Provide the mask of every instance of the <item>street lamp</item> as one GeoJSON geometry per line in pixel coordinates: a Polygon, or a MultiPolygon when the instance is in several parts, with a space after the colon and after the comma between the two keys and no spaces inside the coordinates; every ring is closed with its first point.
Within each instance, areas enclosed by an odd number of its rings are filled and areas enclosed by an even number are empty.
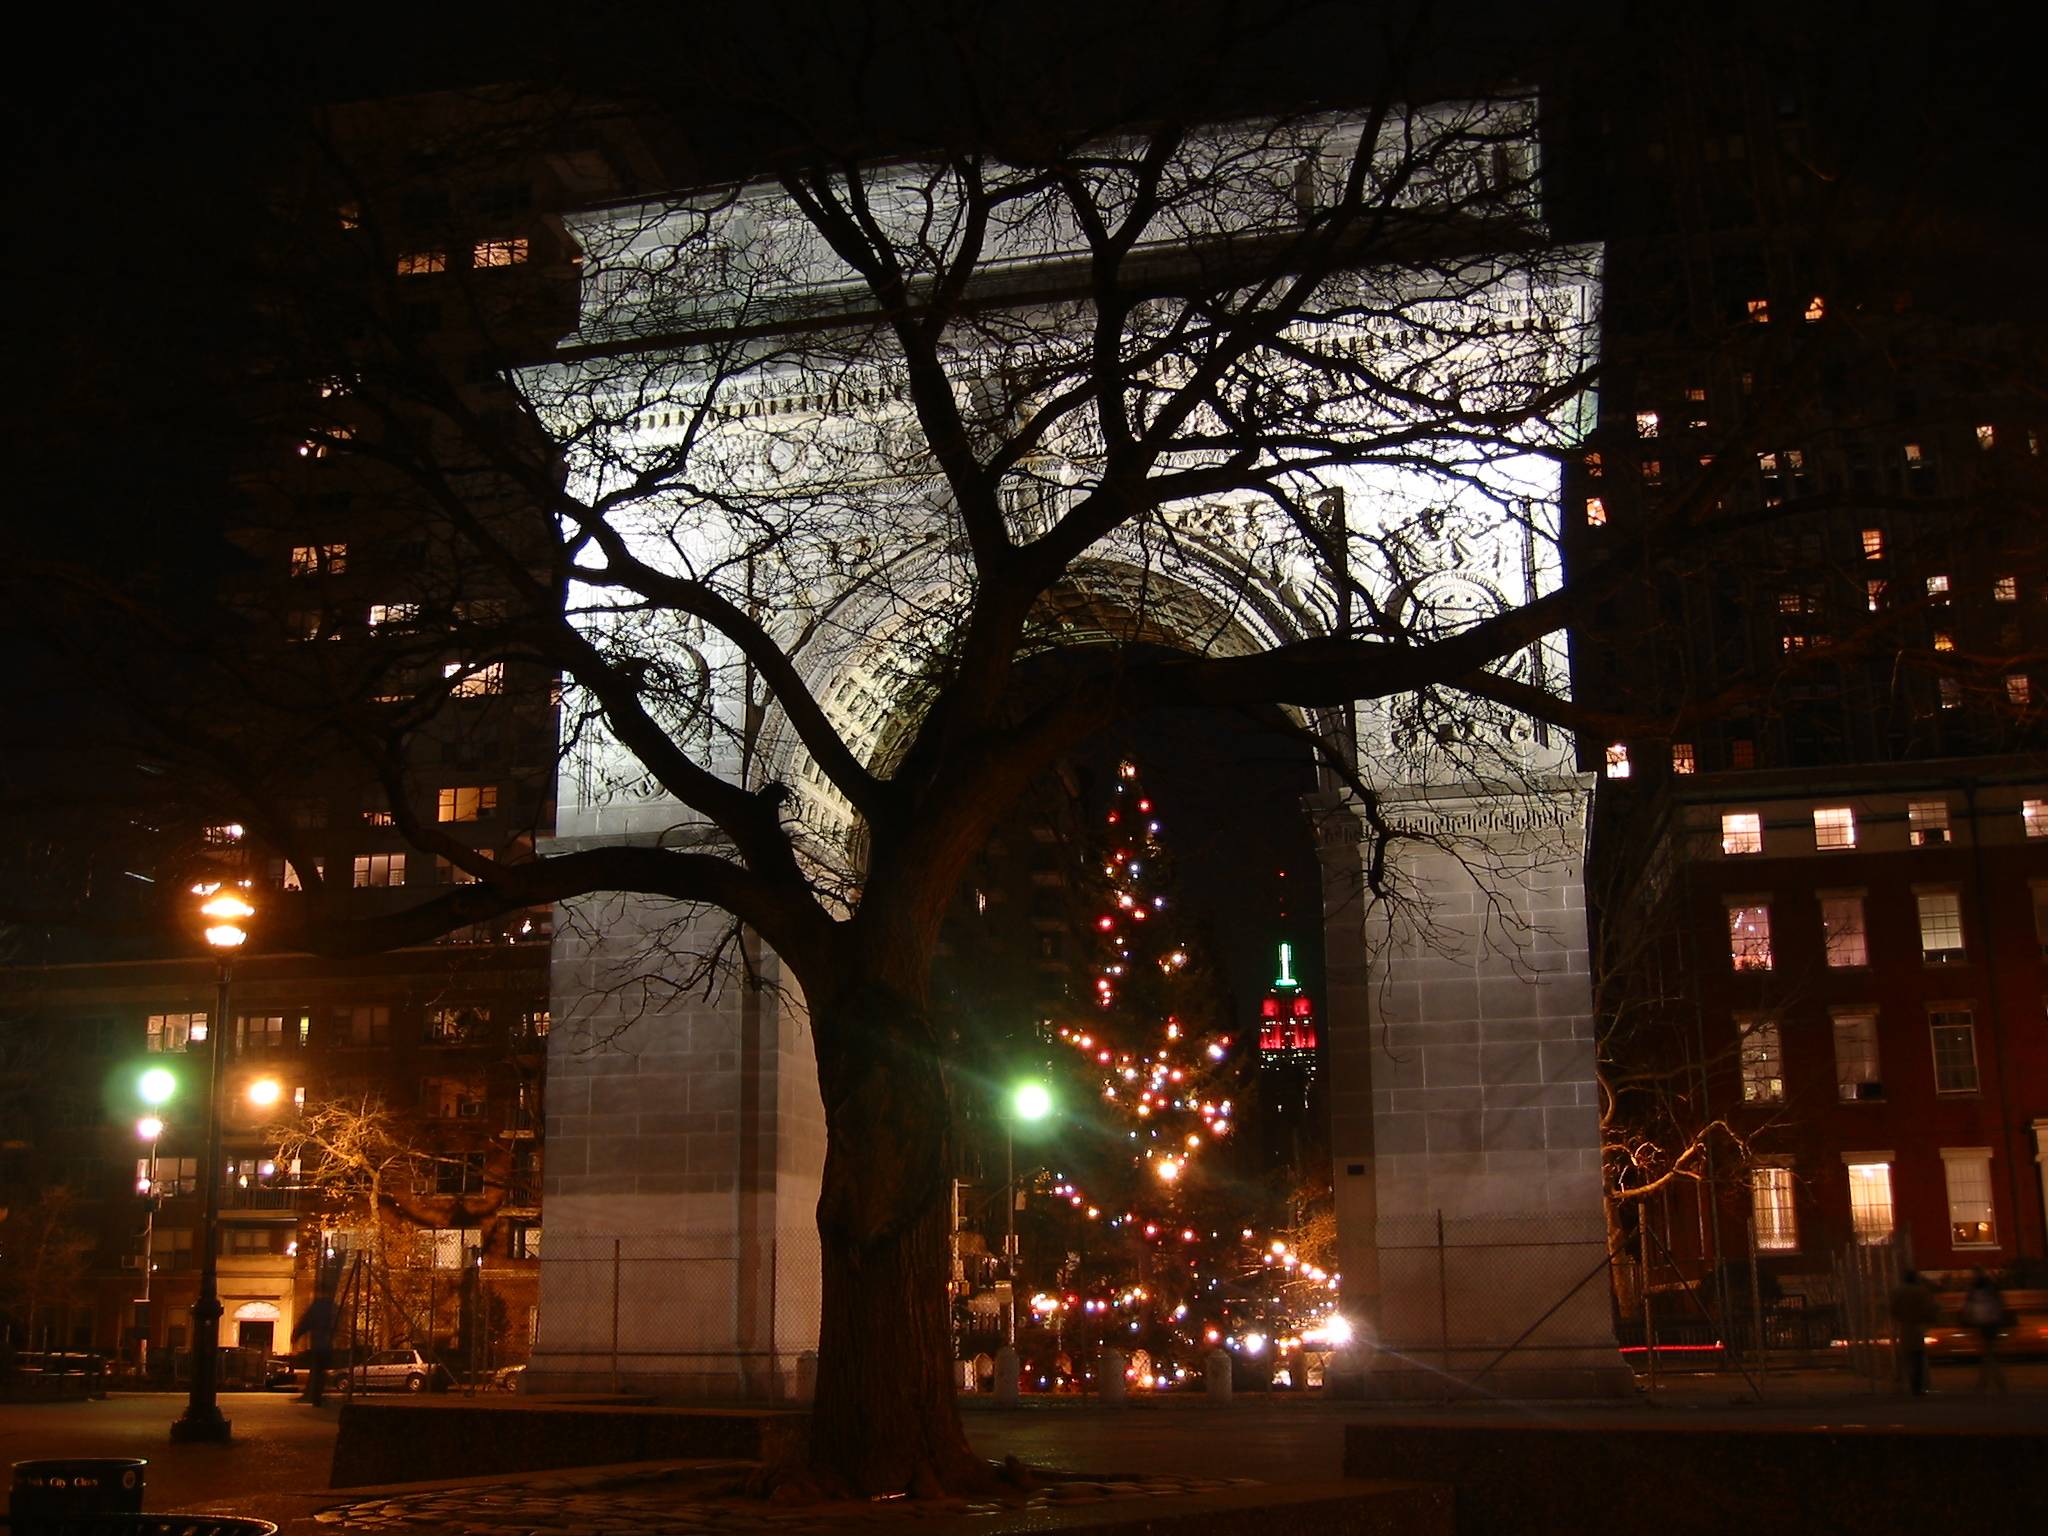
{"type": "MultiPolygon", "coordinates": [[[[153,1269],[153,1242],[154,1220],[158,1199],[158,1149],[165,1122],[158,1116],[151,1114],[138,1119],[136,1127],[138,1137],[149,1144],[147,1174],[139,1181],[140,1191],[146,1196],[142,1291],[137,1300],[140,1337],[138,1344],[138,1367],[147,1374],[151,1324],[149,1312],[153,1269]]],[[[161,1084],[152,1084],[151,1079],[162,1078],[167,1084],[171,1075],[161,1069],[153,1069],[143,1075],[142,1094],[146,1102],[156,1104],[168,1097],[168,1088],[158,1097],[154,1091],[161,1084]]]]}
{"type": "Polygon", "coordinates": [[[1017,1121],[1035,1122],[1049,1115],[1053,1106],[1050,1091],[1040,1082],[1027,1082],[1016,1087],[1011,1094],[1010,1113],[1005,1119],[1006,1141],[1006,1266],[1009,1282],[1009,1296],[1007,1310],[1006,1342],[1013,1350],[1016,1342],[1016,1293],[1020,1270],[1018,1241],[1015,1227],[1014,1130],[1017,1121]]]}
{"type": "Polygon", "coordinates": [[[1020,1266],[1015,1220],[1016,1196],[1014,1165],[1014,1132],[1017,1121],[1034,1122],[1045,1118],[1054,1109],[1050,1091],[1040,1082],[1025,1082],[1012,1089],[1004,1117],[1006,1158],[1005,1200],[1006,1208],[1005,1265],[1007,1278],[1006,1341],[996,1356],[996,1398],[999,1406],[1015,1406],[1019,1393],[1020,1365],[1016,1344],[1016,1300],[1020,1266]]]}
{"type": "Polygon", "coordinates": [[[228,1442],[232,1427],[217,1402],[219,1327],[223,1309],[219,1298],[217,1258],[221,1175],[222,1110],[233,956],[246,938],[245,922],[254,915],[254,907],[233,891],[212,883],[193,888],[202,899],[205,939],[215,952],[217,967],[216,1013],[208,1031],[209,1048],[206,1133],[197,1172],[205,1194],[201,1238],[203,1246],[198,1292],[192,1308],[192,1347],[191,1382],[186,1410],[171,1426],[172,1442],[228,1442]]]}

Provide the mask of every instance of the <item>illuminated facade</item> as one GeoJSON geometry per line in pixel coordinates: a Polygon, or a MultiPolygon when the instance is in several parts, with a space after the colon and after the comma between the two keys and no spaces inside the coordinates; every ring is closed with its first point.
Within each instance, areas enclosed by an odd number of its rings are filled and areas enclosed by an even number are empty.
{"type": "Polygon", "coordinates": [[[1567,559],[1591,563],[1626,545],[1647,522],[1690,506],[1769,517],[1743,536],[1752,556],[1646,579],[1573,645],[1577,688],[1653,718],[1680,701],[1733,700],[1666,734],[1582,745],[1586,767],[1601,773],[1592,841],[1604,1017],[1614,1069],[1682,1087],[1683,1115],[1625,1102],[1614,1126],[1615,1174],[1625,1188],[1670,1166],[1623,1150],[1633,1136],[1681,1149],[1718,1120],[1736,1131],[1649,1202],[1651,1246],[1712,1309],[1746,1312],[1751,1255],[1795,1340],[1804,1314],[1824,1345],[1845,1248],[1892,1242],[1897,1261],[1957,1276],[1980,1264],[2038,1284],[2048,1276],[2048,1073],[2039,1016],[2048,987],[2048,830],[2031,811],[2048,802],[2040,689],[2048,606],[2040,536],[2045,420],[2016,360],[2040,346],[2017,298],[2030,284],[1993,198],[1906,179],[1928,145],[1873,143],[1867,101],[1849,81],[1886,45],[1834,34],[1805,47],[1698,28],[1583,89],[1582,192],[1611,246],[1602,421],[1565,485],[1567,559]]]}
{"type": "Polygon", "coordinates": [[[1322,1064],[1314,999],[1293,975],[1292,945],[1279,945],[1279,975],[1261,1002],[1257,1033],[1260,1134],[1267,1165],[1288,1171],[1296,1183],[1321,1171],[1313,1165],[1326,1163],[1325,1109],[1318,1088],[1322,1064]]]}
{"type": "MultiPolygon", "coordinates": [[[[1407,836],[1394,852],[1402,903],[1362,905],[1363,823],[1335,787],[1312,806],[1322,850],[1330,988],[1319,1026],[1329,1066],[1330,1141],[1348,1294],[1369,1322],[1372,1391],[1436,1393],[1439,1369],[1476,1370],[1516,1347],[1492,1378],[1498,1390],[1610,1390],[1617,1374],[1604,1300],[1573,1283],[1603,1246],[1580,850],[1584,789],[1562,737],[1505,717],[1462,739],[1399,698],[1349,721],[1321,719],[1407,836]],[[1513,1247],[1512,1304],[1441,1313],[1441,1255],[1410,1263],[1405,1233],[1444,1217],[1459,1235],[1460,1293],[1513,1247]]],[[[524,384],[571,453],[571,482],[593,495],[686,452],[717,460],[733,496],[828,508],[842,484],[902,478],[887,550],[865,523],[829,522],[818,551],[792,543],[752,569],[800,615],[830,615],[806,632],[798,666],[832,725],[865,763],[887,763],[917,698],[906,687],[954,576],[926,476],[889,461],[901,407],[885,373],[799,344],[708,374],[703,353],[664,338],[720,318],[694,264],[768,316],[835,299],[847,277],[775,183],[572,218],[584,258],[582,326],[555,368],[529,372],[524,384]]],[[[606,986],[651,949],[683,957],[711,939],[653,901],[600,896],[573,903],[555,924],[548,1255],[571,1233],[595,1254],[621,1232],[695,1233],[733,1256],[738,1296],[727,1317],[679,1320],[629,1268],[622,1357],[647,1382],[679,1390],[787,1392],[816,1321],[806,1309],[824,1131],[802,998],[769,952],[752,957],[771,986],[707,999],[606,986]]],[[[1262,566],[1254,552],[1287,542],[1271,508],[1246,503],[1169,508],[1170,552],[1115,538],[1076,566],[1059,595],[1065,623],[1108,640],[1144,638],[1210,654],[1237,654],[1321,631],[1344,606],[1308,561],[1262,566]]],[[[1320,504],[1355,538],[1399,537],[1418,568],[1377,597],[1427,628],[1456,627],[1555,584],[1555,464],[1532,452],[1469,466],[1488,492],[1461,503],[1398,468],[1334,472],[1320,504]]],[[[749,737],[744,658],[699,624],[643,633],[592,603],[592,636],[654,656],[706,707],[702,749],[747,785],[788,785],[805,857],[857,880],[859,831],[851,811],[777,715],[749,737]],[[746,763],[722,759],[747,738],[746,763]]],[[[559,787],[555,850],[673,836],[691,814],[662,795],[586,713],[559,787]]],[[[1591,250],[1564,253],[1547,286],[1481,283],[1469,302],[1516,318],[1486,325],[1484,346],[1547,370],[1590,347],[1600,260],[1591,250]]],[[[593,1303],[577,1264],[545,1259],[535,1382],[585,1384],[609,1375],[609,1311],[593,1303]]],[[[695,568],[746,558],[720,526],[653,496],[616,517],[639,558],[695,568]]],[[[1090,475],[1087,444],[1056,442],[1033,467],[1020,527],[1057,509],[1090,475]]],[[[1057,269],[1060,233],[1023,222],[1003,235],[1012,270],[1057,269]]],[[[1276,163],[1255,192],[1284,216],[1315,180],[1276,163]]],[[[1533,682],[1562,679],[1567,661],[1555,635],[1515,659],[1533,682]]],[[[919,207],[917,166],[876,201],[890,220],[919,207]]],[[[1355,344],[1399,349],[1420,336],[1391,330],[1355,344]]],[[[1359,124],[1338,117],[1317,129],[1339,145],[1359,124]]],[[[1527,137],[1498,163],[1527,165],[1527,137]]]]}

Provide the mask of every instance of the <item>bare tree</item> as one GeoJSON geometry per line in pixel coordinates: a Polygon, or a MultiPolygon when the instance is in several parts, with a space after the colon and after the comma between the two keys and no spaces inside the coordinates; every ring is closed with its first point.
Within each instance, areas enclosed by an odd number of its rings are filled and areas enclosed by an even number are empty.
{"type": "Polygon", "coordinates": [[[47,1335],[47,1311],[54,1307],[60,1316],[88,1273],[96,1241],[92,1234],[75,1223],[75,1197],[67,1185],[47,1187],[34,1202],[0,1209],[0,1303],[19,1325],[21,1342],[35,1348],[40,1334],[47,1335]]]}
{"type": "MultiPolygon", "coordinates": [[[[870,1491],[972,1486],[987,1475],[962,1434],[947,1366],[948,1044],[928,1005],[932,950],[959,875],[1030,782],[1095,732],[1164,706],[1205,703],[1288,717],[1315,737],[1366,826],[1365,877],[1374,897],[1400,896],[1392,788],[1434,779],[1540,793],[1571,763],[1563,726],[1618,740],[1650,722],[1569,699],[1560,633],[1648,570],[1711,559],[1767,515],[1720,506],[1732,467],[1671,498],[1625,553],[1564,572],[1556,545],[1558,466],[1578,453],[1596,340],[1597,255],[1554,239],[1538,207],[1534,104],[1509,89],[1432,102],[1385,60],[1358,108],[1216,120],[1186,108],[1083,133],[1060,126],[927,137],[916,156],[879,161],[806,129],[770,177],[651,197],[569,220],[583,301],[573,337],[495,384],[449,374],[402,291],[434,253],[406,248],[340,142],[278,246],[264,316],[279,362],[258,395],[276,459],[345,459],[376,492],[351,555],[388,543],[420,583],[406,610],[329,626],[321,601],[344,573],[326,545],[293,545],[303,608],[247,593],[141,606],[119,584],[71,571],[58,591],[107,627],[60,637],[133,729],[123,743],[194,824],[234,823],[290,865],[303,894],[268,919],[265,945],[360,954],[604,892],[670,903],[677,918],[635,980],[686,986],[766,942],[810,1009],[829,1135],[819,1216],[825,1279],[813,1469],[831,1484],[870,1491]],[[422,758],[460,705],[512,709],[559,679],[564,783],[588,804],[628,792],[674,809],[660,837],[545,850],[543,817],[484,849],[422,803],[422,758]],[[390,822],[452,881],[368,916],[318,863],[292,800],[338,769],[385,785],[390,822]]],[[[366,1107],[319,1151],[375,1203],[406,1156],[366,1107]]],[[[447,274],[446,301],[511,364],[524,333],[473,270],[447,274]]],[[[470,105],[528,135],[583,132],[593,120],[542,93],[470,105]]],[[[276,536],[242,535],[261,560],[306,516],[281,472],[264,485],[276,536]]]]}

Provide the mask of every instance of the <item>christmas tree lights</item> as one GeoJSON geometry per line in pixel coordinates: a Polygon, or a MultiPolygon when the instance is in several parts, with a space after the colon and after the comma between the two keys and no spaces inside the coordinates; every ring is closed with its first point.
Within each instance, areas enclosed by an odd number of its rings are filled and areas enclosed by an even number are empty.
{"type": "Polygon", "coordinates": [[[1087,986],[1094,1017],[1059,1028],[1085,1118],[1070,1167],[1047,1175],[1035,1193],[1063,1209],[1072,1227],[1065,1248],[1078,1257],[1057,1288],[1033,1295],[1029,1311],[1058,1340],[1057,1353],[1114,1345],[1128,1352],[1130,1385],[1161,1390],[1200,1380],[1203,1357],[1218,1346],[1233,1350],[1257,1378],[1298,1366],[1296,1351],[1333,1348],[1349,1330],[1335,1311],[1339,1276],[1302,1259],[1285,1239],[1263,1238],[1244,1220],[1260,1197],[1231,1152],[1256,1050],[1243,1048],[1229,1027],[1219,983],[1169,900],[1174,870],[1159,811],[1128,760],[1119,767],[1096,861],[1101,895],[1092,926],[1098,949],[1087,986]]]}

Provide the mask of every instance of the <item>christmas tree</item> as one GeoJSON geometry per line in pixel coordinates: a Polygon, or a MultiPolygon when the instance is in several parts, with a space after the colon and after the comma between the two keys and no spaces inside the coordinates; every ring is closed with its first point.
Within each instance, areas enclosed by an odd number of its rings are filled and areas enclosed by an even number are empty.
{"type": "Polygon", "coordinates": [[[1098,827],[1093,926],[1096,948],[1085,1014],[1058,1027],[1065,1054],[1061,1092],[1076,1131],[1036,1191],[1062,1218],[1034,1249],[1069,1256],[1027,1302],[1045,1333],[1038,1342],[1047,1380],[1112,1345],[1126,1352],[1132,1385],[1165,1389],[1200,1381],[1204,1357],[1218,1347],[1230,1349],[1248,1368],[1242,1374],[1262,1383],[1297,1350],[1320,1346],[1333,1328],[1337,1276],[1300,1258],[1287,1238],[1264,1234],[1256,1215],[1262,1202],[1254,1159],[1237,1151],[1237,1111],[1256,1068],[1255,1038],[1241,1041],[1230,1025],[1225,993],[1176,904],[1173,862],[1164,821],[1133,762],[1122,762],[1098,827]]]}

